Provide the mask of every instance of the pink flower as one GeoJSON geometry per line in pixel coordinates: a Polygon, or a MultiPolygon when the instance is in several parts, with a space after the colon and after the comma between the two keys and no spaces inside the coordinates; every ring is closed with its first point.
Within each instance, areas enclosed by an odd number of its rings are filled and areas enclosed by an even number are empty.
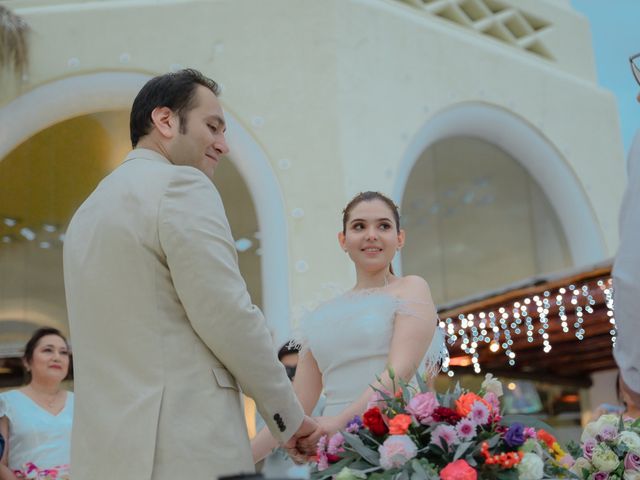
{"type": "Polygon", "coordinates": [[[431,392],[416,394],[409,402],[405,410],[412,415],[420,423],[425,425],[432,421],[432,415],[434,411],[439,405],[435,394],[431,392]]]}
{"type": "Polygon", "coordinates": [[[594,450],[597,444],[597,441],[593,438],[587,438],[583,443],[583,455],[586,459],[591,460],[594,452],[594,450]]]}
{"type": "Polygon", "coordinates": [[[490,391],[490,392],[485,393],[484,398],[491,407],[491,411],[494,413],[499,413],[500,411],[500,402],[499,398],[495,393],[490,391]]]}
{"type": "Polygon", "coordinates": [[[342,447],[344,443],[344,439],[343,435],[339,432],[335,433],[329,440],[327,448],[327,453],[334,455],[344,451],[342,447]]]}
{"type": "Polygon", "coordinates": [[[624,460],[624,464],[625,470],[640,471],[640,456],[632,452],[628,452],[624,460]]]}
{"type": "Polygon", "coordinates": [[[407,461],[416,456],[417,452],[417,447],[408,435],[392,435],[386,439],[384,443],[379,447],[380,459],[380,465],[386,470],[404,465],[407,461]]]}
{"type": "Polygon", "coordinates": [[[489,410],[486,405],[479,401],[475,401],[470,412],[467,418],[469,418],[478,425],[483,425],[487,423],[489,419],[489,410]]]}
{"type": "Polygon", "coordinates": [[[326,453],[327,441],[327,434],[320,437],[317,443],[316,450],[316,454],[318,458],[318,470],[322,471],[327,469],[329,465],[328,462],[328,458],[326,453]]]}
{"type": "Polygon", "coordinates": [[[431,435],[431,442],[439,446],[444,449],[448,449],[449,448],[458,441],[456,430],[453,426],[447,425],[438,425],[433,431],[431,435]]]}
{"type": "Polygon", "coordinates": [[[537,439],[537,434],[535,428],[531,427],[525,427],[524,431],[523,431],[525,439],[537,439]]]}
{"type": "Polygon", "coordinates": [[[475,437],[476,433],[476,424],[472,421],[466,418],[459,421],[455,427],[457,434],[458,438],[462,440],[470,440],[475,437]]]}
{"type": "Polygon", "coordinates": [[[567,469],[569,469],[575,464],[575,460],[570,454],[566,453],[558,460],[559,464],[567,469]]]}

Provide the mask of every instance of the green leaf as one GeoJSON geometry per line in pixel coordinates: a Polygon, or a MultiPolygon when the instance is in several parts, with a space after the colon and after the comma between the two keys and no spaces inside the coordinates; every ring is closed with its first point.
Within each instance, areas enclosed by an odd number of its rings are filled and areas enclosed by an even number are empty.
{"type": "Polygon", "coordinates": [[[415,377],[416,379],[416,383],[418,386],[421,393],[424,393],[430,391],[429,388],[420,373],[416,371],[415,377]]]}
{"type": "Polygon", "coordinates": [[[312,480],[323,480],[331,477],[338,474],[344,467],[349,466],[353,459],[351,458],[345,458],[334,464],[331,464],[328,468],[322,471],[313,472],[311,476],[312,480]]]}
{"type": "Polygon", "coordinates": [[[375,451],[365,445],[359,437],[347,432],[342,432],[346,442],[354,448],[358,454],[359,454],[367,461],[373,465],[379,465],[379,454],[375,451]]]}
{"type": "Polygon", "coordinates": [[[473,442],[462,442],[458,447],[455,452],[453,460],[454,462],[462,457],[463,457],[466,452],[473,444],[473,442]]]}

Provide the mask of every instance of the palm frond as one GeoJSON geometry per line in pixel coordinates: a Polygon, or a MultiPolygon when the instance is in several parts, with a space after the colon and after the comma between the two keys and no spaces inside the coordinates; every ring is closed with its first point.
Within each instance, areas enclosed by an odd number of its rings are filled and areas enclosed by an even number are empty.
{"type": "Polygon", "coordinates": [[[27,36],[30,29],[28,24],[19,16],[10,11],[7,7],[0,5],[0,68],[12,68],[16,74],[21,77],[26,71],[28,64],[28,51],[27,36]]]}

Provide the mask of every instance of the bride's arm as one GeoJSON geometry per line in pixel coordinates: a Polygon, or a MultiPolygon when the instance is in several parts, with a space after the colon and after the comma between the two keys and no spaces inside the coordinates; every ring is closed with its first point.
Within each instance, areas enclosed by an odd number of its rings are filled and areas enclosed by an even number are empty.
{"type": "MultiPolygon", "coordinates": [[[[413,378],[419,365],[423,362],[424,357],[433,337],[437,324],[437,314],[427,282],[420,277],[414,276],[403,277],[398,297],[410,305],[411,312],[404,313],[400,311],[396,315],[387,363],[387,367],[391,367],[394,371],[396,389],[399,385],[398,378],[408,382],[413,378]]],[[[373,388],[369,387],[340,414],[334,417],[322,417],[318,420],[321,426],[327,433],[331,434],[344,428],[355,415],[361,415],[365,410],[370,399],[374,392],[373,388]]],[[[372,385],[379,389],[392,392],[394,382],[390,379],[388,369],[379,373],[380,381],[372,379],[372,385]]]]}
{"type": "MultiPolygon", "coordinates": [[[[322,389],[322,376],[316,361],[311,352],[308,350],[300,354],[293,383],[294,390],[306,414],[310,416],[320,397],[322,389]]],[[[278,442],[271,434],[269,430],[265,427],[252,439],[251,444],[254,462],[256,463],[268,455],[275,448],[279,446],[278,442]]]]}

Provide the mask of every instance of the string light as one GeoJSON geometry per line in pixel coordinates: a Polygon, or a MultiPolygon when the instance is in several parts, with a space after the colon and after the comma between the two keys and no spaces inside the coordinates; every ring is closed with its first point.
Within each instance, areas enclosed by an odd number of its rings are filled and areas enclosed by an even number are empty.
{"type": "MultiPolygon", "coordinates": [[[[609,321],[611,341],[614,346],[616,338],[612,281],[610,277],[597,279],[591,279],[545,290],[532,296],[524,295],[511,303],[500,306],[496,305],[496,310],[482,311],[470,311],[466,313],[459,313],[455,319],[448,317],[440,323],[448,335],[447,341],[450,346],[459,345],[461,350],[470,358],[475,373],[481,373],[479,350],[482,346],[497,354],[501,349],[509,366],[516,366],[517,355],[513,348],[514,344],[513,337],[525,338],[527,343],[540,342],[544,353],[549,353],[553,348],[549,332],[552,327],[559,326],[562,334],[573,335],[578,341],[582,341],[586,334],[584,322],[597,313],[593,307],[600,301],[606,307],[606,317],[609,321]]],[[[443,369],[449,376],[454,375],[447,364],[443,369]]]]}

